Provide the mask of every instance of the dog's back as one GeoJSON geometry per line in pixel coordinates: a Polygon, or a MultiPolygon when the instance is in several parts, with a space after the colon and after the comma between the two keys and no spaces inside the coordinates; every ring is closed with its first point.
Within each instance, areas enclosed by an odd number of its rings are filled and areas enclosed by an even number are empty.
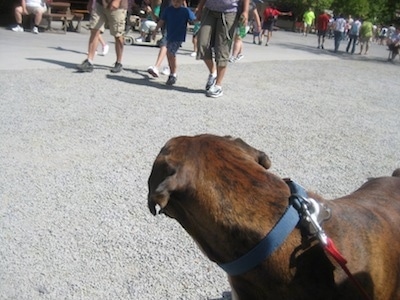
{"type": "MultiPolygon", "coordinates": [[[[274,227],[285,210],[290,196],[290,190],[286,182],[268,170],[271,164],[267,155],[238,139],[205,135],[191,137],[180,137],[170,140],[161,151],[154,164],[149,180],[148,206],[152,214],[156,214],[156,205],[166,215],[176,219],[195,240],[210,259],[220,264],[230,262],[247,253],[274,227]]],[[[315,199],[330,207],[332,215],[323,225],[324,230],[347,260],[349,269],[373,300],[389,300],[400,299],[400,207],[400,168],[390,177],[371,179],[353,193],[332,201],[327,201],[315,194],[315,199]]],[[[234,299],[347,300],[364,299],[341,268],[324,251],[315,239],[307,240],[308,236],[295,228],[275,252],[253,269],[242,274],[229,276],[234,299]]]]}
{"type": "MultiPolygon", "coordinates": [[[[354,192],[344,197],[328,202],[332,210],[332,218],[324,226],[327,233],[335,242],[337,247],[348,261],[348,267],[354,275],[363,285],[368,287],[368,293],[375,296],[371,299],[400,299],[400,242],[398,238],[400,234],[400,169],[396,169],[391,177],[383,177],[370,179],[354,192]]],[[[334,280],[340,286],[341,282],[348,282],[347,276],[342,272],[340,276],[334,280]]]]}

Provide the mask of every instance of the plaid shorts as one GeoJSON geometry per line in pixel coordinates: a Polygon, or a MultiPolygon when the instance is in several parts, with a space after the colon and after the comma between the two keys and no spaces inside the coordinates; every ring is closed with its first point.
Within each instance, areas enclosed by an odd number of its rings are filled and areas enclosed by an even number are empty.
{"type": "Polygon", "coordinates": [[[174,41],[176,42],[167,42],[167,48],[168,52],[169,52],[175,56],[176,56],[177,51],[178,51],[181,46],[182,42],[174,41]]]}

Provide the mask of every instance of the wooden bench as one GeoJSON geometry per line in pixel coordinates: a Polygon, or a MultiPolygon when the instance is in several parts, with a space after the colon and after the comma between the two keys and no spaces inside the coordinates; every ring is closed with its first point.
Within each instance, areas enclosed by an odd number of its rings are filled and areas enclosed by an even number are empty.
{"type": "Polygon", "coordinates": [[[43,18],[47,20],[48,23],[47,30],[52,31],[53,31],[53,29],[51,25],[52,21],[62,21],[62,28],[65,34],[66,32],[68,27],[74,16],[73,15],[70,10],[70,3],[66,2],[51,2],[47,4],[48,8],[47,7],[47,12],[43,14],[43,18]]]}
{"type": "Polygon", "coordinates": [[[62,29],[65,34],[67,30],[70,31],[81,32],[81,21],[84,19],[85,13],[90,13],[86,10],[70,10],[70,3],[66,2],[53,2],[48,5],[48,11],[43,14],[43,18],[47,20],[48,24],[47,30],[54,31],[51,25],[52,21],[62,21],[62,29]],[[74,28],[73,21],[77,21],[77,24],[74,28]]]}
{"type": "Polygon", "coordinates": [[[89,14],[89,11],[87,10],[80,10],[76,9],[78,10],[71,10],[72,13],[74,17],[73,18],[71,21],[70,25],[71,25],[73,30],[79,33],[81,32],[81,21],[84,19],[85,15],[85,14],[89,14]],[[75,28],[72,25],[72,21],[77,21],[77,24],[75,28]]]}

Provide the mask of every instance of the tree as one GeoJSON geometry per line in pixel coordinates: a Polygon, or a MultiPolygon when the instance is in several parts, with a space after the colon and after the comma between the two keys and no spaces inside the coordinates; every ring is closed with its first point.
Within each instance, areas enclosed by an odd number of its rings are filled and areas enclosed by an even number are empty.
{"type": "Polygon", "coordinates": [[[400,0],[281,0],[277,0],[276,4],[287,6],[285,7],[290,7],[297,19],[301,18],[302,14],[310,7],[313,7],[317,15],[325,9],[333,10],[335,14],[343,13],[345,15],[360,16],[364,18],[368,18],[375,23],[382,23],[386,24],[393,23],[396,19],[400,26],[400,0]],[[396,17],[396,12],[397,10],[398,17],[396,17]]]}

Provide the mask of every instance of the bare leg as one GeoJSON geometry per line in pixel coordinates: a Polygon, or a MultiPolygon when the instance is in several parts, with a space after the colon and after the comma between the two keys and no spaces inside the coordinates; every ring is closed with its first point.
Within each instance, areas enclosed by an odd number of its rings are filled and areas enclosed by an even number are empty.
{"type": "Polygon", "coordinates": [[[173,54],[169,52],[167,52],[167,57],[170,70],[170,72],[172,75],[176,74],[177,70],[177,65],[176,56],[173,54]]]}
{"type": "Polygon", "coordinates": [[[98,44],[99,40],[100,30],[92,29],[90,35],[88,49],[88,59],[89,61],[93,61],[98,44]]]}
{"type": "Polygon", "coordinates": [[[367,55],[368,54],[369,46],[369,42],[366,43],[365,53],[363,54],[367,55]]]}
{"type": "Polygon", "coordinates": [[[164,46],[161,46],[158,54],[156,62],[154,66],[158,68],[161,66],[162,62],[164,59],[167,53],[167,48],[164,44],[164,46]]]}
{"type": "Polygon", "coordinates": [[[115,49],[117,58],[117,62],[120,63],[121,63],[122,59],[124,44],[124,40],[123,36],[118,36],[120,37],[115,37],[115,49]]]}
{"type": "Polygon", "coordinates": [[[223,66],[218,66],[217,69],[217,75],[216,82],[215,84],[219,86],[222,86],[222,82],[226,71],[226,66],[222,67],[223,66]]]}
{"type": "Polygon", "coordinates": [[[210,74],[215,74],[217,72],[216,67],[212,59],[204,59],[204,61],[208,69],[210,74]]]}
{"type": "Polygon", "coordinates": [[[197,47],[198,49],[197,44],[197,36],[193,36],[192,42],[193,42],[194,53],[195,52],[197,52],[197,47]]]}
{"type": "Polygon", "coordinates": [[[267,40],[267,44],[268,44],[272,36],[272,30],[268,30],[267,40]]]}
{"type": "Polygon", "coordinates": [[[35,26],[39,26],[42,20],[42,14],[44,14],[40,11],[41,12],[37,12],[35,16],[34,23],[35,26]]]}
{"type": "Polygon", "coordinates": [[[22,24],[22,19],[23,11],[22,6],[19,6],[15,8],[15,19],[17,23],[18,24],[22,24]]]}
{"type": "Polygon", "coordinates": [[[107,44],[106,43],[103,38],[101,34],[99,36],[99,42],[103,48],[105,48],[103,47],[107,44]]]}
{"type": "Polygon", "coordinates": [[[242,42],[241,38],[237,35],[235,35],[235,38],[233,48],[232,55],[233,57],[237,57],[242,51],[243,42],[242,42]]]}
{"type": "Polygon", "coordinates": [[[260,35],[260,42],[262,43],[263,42],[263,38],[265,34],[265,30],[263,29],[260,35]]]}

